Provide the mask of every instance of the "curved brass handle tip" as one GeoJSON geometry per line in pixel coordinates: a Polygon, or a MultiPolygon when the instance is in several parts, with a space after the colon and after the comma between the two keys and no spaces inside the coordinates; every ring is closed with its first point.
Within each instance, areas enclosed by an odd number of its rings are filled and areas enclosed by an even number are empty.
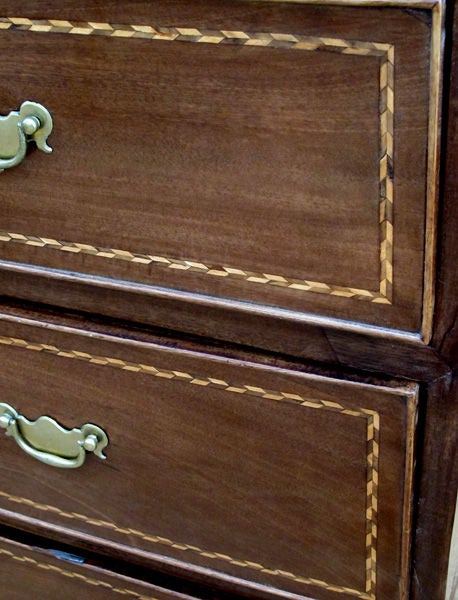
{"type": "Polygon", "coordinates": [[[32,457],[48,465],[60,468],[78,468],[85,462],[86,452],[92,452],[101,459],[107,458],[102,452],[108,444],[108,438],[105,432],[98,426],[91,424],[85,424],[79,429],[75,428],[71,430],[65,429],[50,417],[43,416],[32,422],[21,415],[11,406],[0,402],[0,428],[5,429],[6,435],[13,437],[21,448],[32,457]]]}
{"type": "Polygon", "coordinates": [[[33,140],[41,151],[47,153],[51,153],[52,149],[47,143],[47,139],[52,131],[53,125],[52,117],[47,109],[40,104],[30,101],[24,101],[18,111],[12,111],[6,116],[0,116],[0,172],[20,164],[26,155],[27,143],[33,140]]]}

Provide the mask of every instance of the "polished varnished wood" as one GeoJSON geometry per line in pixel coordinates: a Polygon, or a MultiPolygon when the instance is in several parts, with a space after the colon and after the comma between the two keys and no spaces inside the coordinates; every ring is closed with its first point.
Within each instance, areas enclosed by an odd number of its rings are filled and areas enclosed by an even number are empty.
{"type": "Polygon", "coordinates": [[[1,329],[2,383],[10,402],[30,420],[47,413],[67,427],[90,421],[106,429],[110,439],[106,463],[88,459],[84,468],[71,473],[32,463],[7,437],[1,440],[5,457],[0,496],[1,507],[91,535],[101,545],[105,539],[138,549],[215,571],[238,579],[288,592],[328,599],[339,593],[346,597],[394,598],[407,584],[405,554],[409,544],[411,501],[413,427],[415,416],[416,385],[392,387],[348,382],[146,344],[120,344],[117,338],[103,339],[4,322],[1,329]],[[27,370],[27,378],[17,378],[17,363],[27,370]],[[21,475],[10,481],[11,469],[21,475]],[[26,477],[32,467],[35,477],[26,477]]]}
{"type": "Polygon", "coordinates": [[[420,425],[421,441],[417,456],[422,468],[418,484],[419,489],[416,514],[416,530],[413,558],[412,598],[420,600],[445,597],[449,551],[455,510],[458,470],[456,461],[458,414],[458,387],[456,377],[449,376],[429,385],[424,394],[424,403],[420,425]]]}
{"type": "MultiPolygon", "coordinates": [[[[169,290],[160,290],[151,294],[139,287],[134,288],[105,282],[100,285],[82,283],[78,277],[69,275],[62,281],[52,273],[48,274],[46,287],[41,276],[33,274],[19,266],[8,265],[0,275],[1,287],[18,298],[27,298],[36,302],[50,304],[59,291],[60,306],[70,310],[78,309],[81,315],[95,315],[91,311],[95,303],[110,301],[110,312],[115,319],[130,320],[125,326],[136,324],[136,331],[146,323],[193,336],[211,335],[218,343],[231,343],[261,349],[269,352],[358,369],[427,381],[448,373],[449,366],[436,350],[427,346],[416,336],[407,336],[383,329],[371,329],[341,322],[292,314],[276,309],[277,325],[272,327],[272,313],[259,313],[255,307],[248,305],[238,306],[237,319],[234,319],[234,303],[227,301],[214,302],[197,295],[181,295],[169,290]],[[135,290],[136,303],[133,307],[131,292],[135,290]],[[71,280],[71,288],[65,284],[71,280]]],[[[19,310],[17,303],[6,298],[2,309],[7,313],[19,310]]],[[[21,302],[25,316],[33,306],[21,302]]]]}
{"type": "MultiPolygon", "coordinates": [[[[428,133],[429,69],[433,30],[430,11],[407,12],[400,9],[346,8],[247,2],[195,2],[116,5],[107,1],[76,6],[48,3],[20,7],[25,18],[79,21],[64,33],[22,30],[20,22],[2,33],[0,38],[22,67],[20,80],[6,70],[3,75],[12,81],[0,99],[4,111],[10,110],[17,97],[34,97],[48,106],[55,118],[53,157],[33,155],[19,169],[3,174],[2,259],[98,276],[162,286],[241,301],[329,315],[415,332],[422,330],[424,251],[431,241],[425,238],[426,167],[428,133]],[[229,44],[168,42],[70,33],[92,22],[149,25],[238,32],[249,38],[263,32],[298,35],[305,45],[297,50],[274,38],[270,48],[229,44]],[[319,38],[318,51],[306,45],[319,38]]],[[[92,311],[111,313],[112,304],[92,304],[92,311]]],[[[53,293],[53,304],[63,303],[61,291],[53,293]]],[[[204,39],[193,32],[193,41],[204,39]]]]}
{"type": "Polygon", "coordinates": [[[2,565],[0,572],[0,581],[2,588],[2,595],[9,600],[21,600],[32,597],[59,600],[63,598],[91,597],[95,600],[104,600],[108,597],[113,598],[141,598],[145,600],[191,600],[190,596],[161,589],[156,586],[113,573],[105,569],[84,564],[84,560],[77,555],[59,555],[51,549],[43,549],[32,547],[0,537],[0,553],[2,565]],[[77,564],[80,559],[83,564],[77,564]]]}
{"type": "Polygon", "coordinates": [[[458,161],[458,138],[457,134],[458,102],[456,91],[458,84],[458,15],[450,4],[448,49],[446,69],[448,117],[445,124],[443,149],[445,156],[443,173],[442,222],[439,259],[437,318],[433,343],[439,352],[450,364],[449,374],[428,386],[424,399],[425,414],[422,418],[424,429],[421,456],[422,473],[419,487],[418,522],[414,556],[415,562],[412,593],[414,599],[444,598],[448,561],[448,552],[455,513],[458,479],[457,444],[458,416],[458,383],[457,376],[458,354],[458,271],[456,261],[456,254],[458,246],[458,183],[456,166],[458,161]]]}
{"type": "Polygon", "coordinates": [[[452,367],[456,369],[458,365],[458,314],[457,310],[458,286],[458,270],[456,266],[456,249],[458,245],[458,174],[456,166],[458,161],[458,136],[457,132],[458,112],[458,100],[456,91],[458,87],[458,14],[453,15],[453,4],[450,8],[449,31],[447,61],[447,69],[445,79],[447,85],[445,98],[447,109],[443,142],[444,164],[442,172],[441,233],[440,239],[438,269],[439,269],[437,303],[436,307],[437,315],[433,340],[433,344],[440,354],[447,358],[452,367]]]}
{"type": "Polygon", "coordinates": [[[92,420],[107,430],[110,440],[105,463],[90,455],[81,470],[63,472],[35,462],[1,434],[0,495],[1,551],[8,568],[0,571],[1,585],[16,581],[20,600],[35,586],[43,597],[64,589],[68,598],[100,593],[87,577],[102,582],[104,597],[117,598],[115,586],[147,596],[155,583],[153,598],[353,600],[443,600],[457,485],[457,239],[456,40],[455,3],[423,2],[195,0],[148,2],[26,0],[18,8],[0,0],[0,49],[13,59],[3,62],[0,115],[16,108],[28,95],[48,105],[55,119],[52,157],[31,150],[22,166],[0,175],[0,378],[3,398],[32,420],[46,413],[68,428],[92,420]],[[80,567],[55,560],[48,551],[59,547],[85,559],[80,567]],[[271,47],[250,46],[260,31],[271,47]],[[301,290],[298,276],[313,284],[301,290]],[[160,35],[180,36],[165,44],[160,35]]]}

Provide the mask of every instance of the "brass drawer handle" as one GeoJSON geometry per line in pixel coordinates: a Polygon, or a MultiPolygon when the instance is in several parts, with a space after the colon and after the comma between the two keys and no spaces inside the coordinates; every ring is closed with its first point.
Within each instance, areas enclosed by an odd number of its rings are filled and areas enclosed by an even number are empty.
{"type": "Polygon", "coordinates": [[[85,424],[79,429],[66,430],[54,420],[46,416],[39,417],[36,421],[31,422],[6,403],[0,403],[0,427],[6,429],[6,435],[13,437],[17,443],[27,454],[48,465],[61,468],[78,468],[85,462],[86,452],[92,452],[102,459],[106,458],[102,451],[108,445],[108,438],[105,432],[97,426],[92,424],[85,424]]]}
{"type": "Polygon", "coordinates": [[[0,116],[0,172],[18,165],[22,162],[26,154],[27,146],[27,142],[33,140],[39,149],[46,153],[51,153],[52,149],[47,143],[47,139],[51,132],[53,127],[53,123],[51,115],[45,107],[37,103],[29,101],[24,101],[18,111],[12,111],[6,116],[0,116]]]}

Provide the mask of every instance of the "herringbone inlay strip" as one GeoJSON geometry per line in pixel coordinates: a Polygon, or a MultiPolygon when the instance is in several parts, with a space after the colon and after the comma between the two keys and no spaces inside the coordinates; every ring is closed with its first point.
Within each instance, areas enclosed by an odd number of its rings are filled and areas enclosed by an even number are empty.
{"type": "Polygon", "coordinates": [[[6,559],[10,559],[24,564],[28,567],[36,568],[51,573],[57,574],[66,578],[73,579],[88,585],[104,589],[108,593],[112,593],[131,597],[137,600],[158,600],[150,596],[141,595],[135,591],[125,588],[116,587],[104,581],[89,577],[75,571],[70,571],[49,563],[37,561],[29,556],[19,555],[0,547],[0,555],[6,559]]]}
{"type": "Polygon", "coordinates": [[[69,571],[48,563],[38,561],[31,557],[18,554],[4,548],[0,548],[0,555],[7,559],[10,559],[24,564],[28,567],[32,567],[50,573],[56,573],[70,579],[75,579],[88,585],[104,589],[109,593],[118,594],[122,596],[129,596],[138,600],[157,600],[151,596],[146,596],[125,588],[120,588],[115,586],[110,583],[84,575],[75,571],[69,571]]]}
{"type": "Polygon", "coordinates": [[[175,41],[210,44],[235,44],[247,46],[271,47],[312,51],[323,49],[348,54],[379,56],[386,55],[389,44],[358,41],[350,41],[334,38],[305,36],[283,33],[252,32],[224,30],[212,30],[183,27],[165,27],[145,25],[115,24],[104,22],[76,22],[65,20],[40,20],[17,17],[2,17],[0,21],[0,29],[14,29],[45,33],[60,33],[76,35],[93,35],[122,38],[139,38],[157,41],[175,41]]]}
{"type": "Polygon", "coordinates": [[[227,266],[208,265],[196,261],[173,259],[167,257],[136,253],[121,249],[96,247],[88,244],[71,242],[33,236],[0,230],[0,242],[11,242],[31,246],[58,250],[75,254],[87,254],[101,258],[126,261],[142,265],[155,265],[178,271],[196,272],[215,277],[237,279],[253,283],[264,284],[296,290],[309,291],[337,296],[367,300],[374,302],[385,303],[390,303],[384,296],[362,289],[343,287],[307,280],[287,278],[279,275],[249,271],[227,266]]]}
{"type": "Polygon", "coordinates": [[[38,343],[18,338],[0,336],[0,344],[13,347],[52,355],[68,359],[74,359],[100,366],[106,366],[131,372],[144,374],[167,380],[216,389],[235,394],[242,394],[273,401],[292,403],[309,408],[326,410],[366,420],[367,428],[366,543],[366,588],[364,592],[341,586],[336,586],[320,580],[304,577],[293,573],[238,559],[222,553],[210,551],[195,546],[148,534],[138,530],[121,527],[113,523],[96,519],[77,513],[63,511],[53,506],[39,504],[29,499],[16,497],[0,490],[0,496],[11,502],[22,504],[44,511],[56,514],[67,519],[80,520],[91,525],[107,529],[124,535],[137,537],[149,543],[162,545],[183,551],[194,552],[208,559],[219,560],[237,566],[276,576],[307,585],[317,586],[328,590],[351,595],[357,598],[375,600],[377,552],[377,505],[378,483],[379,431],[380,426],[378,413],[363,407],[355,408],[347,408],[338,402],[308,398],[299,394],[263,388],[258,386],[229,382],[225,380],[174,370],[164,370],[148,364],[127,361],[112,357],[92,354],[72,349],[64,349],[53,345],[38,343]]]}
{"type": "Polygon", "coordinates": [[[394,192],[393,188],[394,126],[394,48],[390,46],[382,60],[380,75],[380,100],[381,122],[381,147],[380,172],[379,176],[380,182],[380,261],[381,265],[380,292],[387,299],[392,299],[393,274],[393,208],[394,192]]]}
{"type": "Polygon", "coordinates": [[[116,249],[76,242],[58,240],[12,232],[3,231],[1,241],[6,242],[11,241],[76,253],[89,254],[102,258],[114,258],[142,264],[151,264],[181,271],[192,271],[214,276],[234,278],[248,282],[283,287],[301,292],[311,292],[384,304],[391,304],[393,280],[393,189],[394,73],[394,47],[385,43],[347,40],[336,38],[303,36],[284,33],[252,32],[220,30],[204,30],[186,27],[165,27],[145,25],[129,25],[93,22],[75,22],[63,20],[37,20],[20,17],[2,17],[0,21],[0,29],[90,36],[106,36],[116,38],[138,38],[156,41],[173,41],[206,44],[226,44],[307,51],[326,51],[356,55],[380,57],[380,155],[379,170],[380,192],[380,282],[378,290],[367,290],[260,272],[253,272],[227,265],[211,265],[195,260],[183,260],[170,257],[140,254],[127,249],[116,249]]]}
{"type": "Polygon", "coordinates": [[[378,502],[379,442],[380,419],[379,414],[374,411],[369,414],[367,418],[367,467],[366,522],[366,591],[371,599],[376,597],[377,538],[378,532],[377,526],[378,514],[378,502]]]}

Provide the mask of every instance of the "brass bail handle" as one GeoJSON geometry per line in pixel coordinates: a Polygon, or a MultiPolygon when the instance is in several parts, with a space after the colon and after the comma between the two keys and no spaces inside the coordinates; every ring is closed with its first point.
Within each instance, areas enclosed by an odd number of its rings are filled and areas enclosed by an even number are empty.
{"type": "Polygon", "coordinates": [[[18,111],[12,111],[6,116],[0,116],[0,173],[6,169],[14,167],[20,164],[26,155],[28,141],[34,141],[38,148],[45,153],[51,153],[52,149],[47,143],[47,139],[52,131],[53,125],[52,117],[47,109],[40,104],[30,101],[23,102],[18,111]]]}
{"type": "Polygon", "coordinates": [[[21,415],[11,406],[0,402],[0,428],[5,429],[6,435],[13,437],[17,443],[28,455],[48,465],[60,468],[78,468],[84,464],[87,452],[92,452],[101,459],[107,458],[102,451],[108,444],[108,438],[105,432],[98,426],[91,424],[86,424],[78,429],[66,430],[53,419],[47,416],[43,416],[32,422],[21,415]]]}

